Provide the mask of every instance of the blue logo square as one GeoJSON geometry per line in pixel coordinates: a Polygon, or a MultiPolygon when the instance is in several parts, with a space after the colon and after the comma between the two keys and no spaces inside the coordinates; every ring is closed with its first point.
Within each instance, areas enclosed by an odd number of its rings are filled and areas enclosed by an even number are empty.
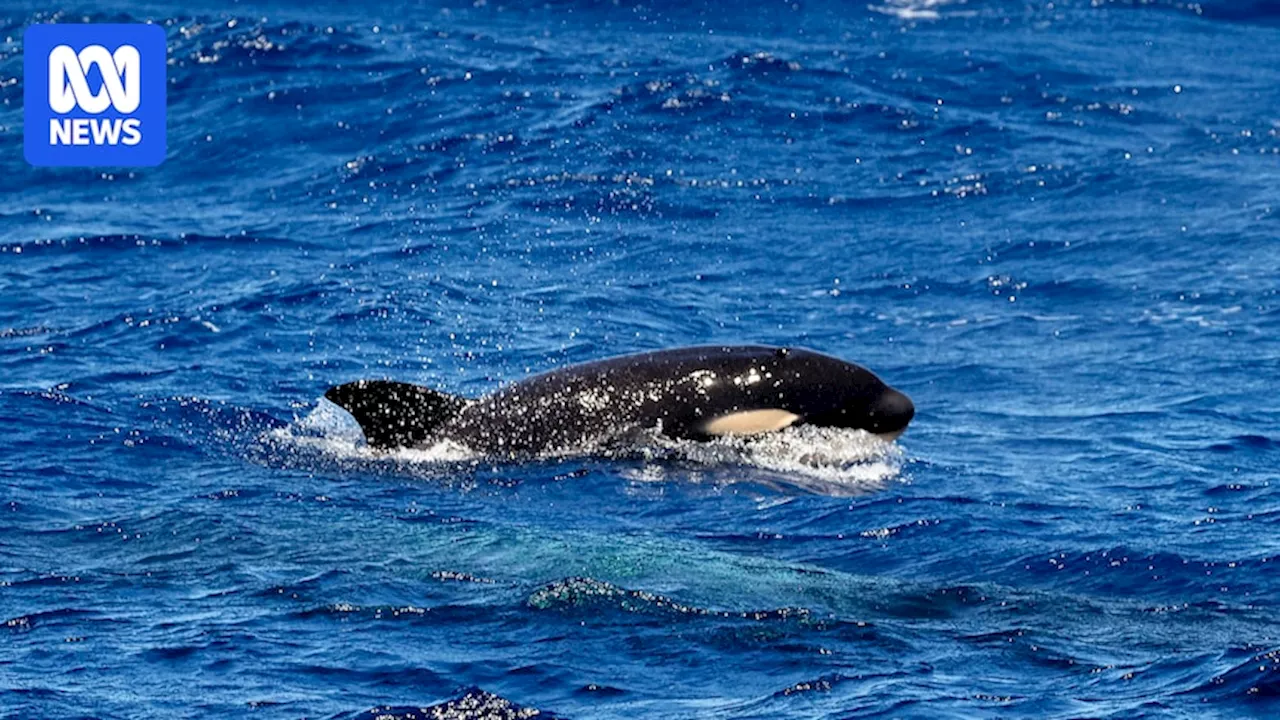
{"type": "Polygon", "coordinates": [[[166,125],[167,55],[165,30],[153,24],[39,24],[29,26],[24,33],[24,154],[29,163],[36,166],[156,166],[166,158],[166,125]]]}

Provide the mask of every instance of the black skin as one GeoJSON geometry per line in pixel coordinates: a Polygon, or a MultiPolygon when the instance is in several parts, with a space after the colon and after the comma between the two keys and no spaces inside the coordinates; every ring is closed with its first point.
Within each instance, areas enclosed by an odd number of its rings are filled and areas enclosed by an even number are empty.
{"type": "Polygon", "coordinates": [[[800,417],[796,424],[861,429],[878,434],[900,432],[915,414],[911,401],[863,367],[812,351],[764,346],[706,346],[642,353],[564,367],[520,381],[472,402],[408,384],[385,381],[362,381],[332,388],[325,397],[351,412],[360,423],[371,446],[384,449],[449,438],[481,453],[511,457],[574,449],[641,429],[658,427],[669,437],[707,440],[706,423],[734,412],[780,408],[800,417]]]}

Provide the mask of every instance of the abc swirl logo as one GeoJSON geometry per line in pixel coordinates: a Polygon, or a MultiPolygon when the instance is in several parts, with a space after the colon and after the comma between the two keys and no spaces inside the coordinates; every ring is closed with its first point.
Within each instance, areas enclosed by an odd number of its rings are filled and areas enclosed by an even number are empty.
{"type": "MultiPolygon", "coordinates": [[[[72,113],[77,107],[85,113],[99,114],[111,107],[124,116],[136,111],[140,104],[139,52],[135,46],[121,45],[113,54],[101,45],[89,45],[78,53],[68,45],[54,47],[49,56],[49,106],[56,114],[72,113]],[[87,74],[95,66],[101,74],[102,84],[97,94],[90,91],[87,74]]],[[[141,140],[141,120],[132,117],[126,118],[108,118],[52,119],[50,126],[50,144],[113,144],[137,145],[141,140]]]]}

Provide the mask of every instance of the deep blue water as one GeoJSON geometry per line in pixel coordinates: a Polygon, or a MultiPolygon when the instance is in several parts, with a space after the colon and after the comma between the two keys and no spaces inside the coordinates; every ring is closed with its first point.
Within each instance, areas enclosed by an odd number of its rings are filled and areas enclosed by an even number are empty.
{"type": "Polygon", "coordinates": [[[504,4],[182,3],[38,5],[21,0],[0,10],[0,717],[372,717],[372,707],[424,707],[475,689],[567,718],[984,717],[1270,717],[1280,710],[1280,503],[1276,489],[1280,456],[1280,12],[1274,3],[903,1],[730,4],[549,2],[504,4]],[[765,443],[661,446],[614,458],[573,457],[516,465],[421,451],[373,457],[318,399],[331,383],[386,376],[474,395],[542,369],[634,351],[722,341],[805,345],[864,364],[914,397],[919,415],[894,449],[853,434],[786,433],[765,443]],[[30,22],[161,22],[169,35],[169,159],[156,170],[33,170],[21,158],[21,31],[30,22]]]}

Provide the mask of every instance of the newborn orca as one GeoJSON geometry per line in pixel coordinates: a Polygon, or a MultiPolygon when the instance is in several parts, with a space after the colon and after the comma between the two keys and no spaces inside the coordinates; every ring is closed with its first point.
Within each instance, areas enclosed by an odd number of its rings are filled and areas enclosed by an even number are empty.
{"type": "Polygon", "coordinates": [[[330,388],[324,397],[348,411],[359,423],[370,447],[381,449],[416,446],[450,439],[483,454],[513,456],[570,450],[651,427],[670,437],[703,440],[722,435],[755,435],[798,425],[862,429],[891,441],[903,432],[915,414],[911,400],[861,366],[809,350],[761,346],[704,346],[641,353],[568,366],[522,380],[473,401],[411,384],[385,380],[362,380],[330,388]]]}

